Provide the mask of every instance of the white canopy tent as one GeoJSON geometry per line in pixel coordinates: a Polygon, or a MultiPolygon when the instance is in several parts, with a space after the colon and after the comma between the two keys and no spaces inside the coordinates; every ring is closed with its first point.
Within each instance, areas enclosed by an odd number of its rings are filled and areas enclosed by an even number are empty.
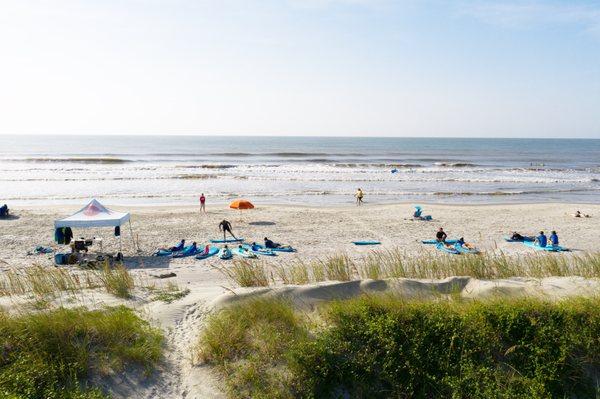
{"type": "MultiPolygon", "coordinates": [[[[73,215],[55,221],[55,229],[66,227],[88,228],[101,227],[117,227],[129,222],[129,225],[133,243],[135,243],[133,236],[133,231],[131,227],[130,213],[113,211],[107,208],[94,198],[87,205],[73,215]]],[[[121,237],[119,234],[119,246],[121,251],[121,237]]]]}

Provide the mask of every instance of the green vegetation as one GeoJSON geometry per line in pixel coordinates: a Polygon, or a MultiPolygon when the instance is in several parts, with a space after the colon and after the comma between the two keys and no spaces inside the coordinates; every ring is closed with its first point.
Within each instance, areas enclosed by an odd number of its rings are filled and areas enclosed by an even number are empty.
{"type": "Polygon", "coordinates": [[[23,295],[32,295],[38,297],[47,297],[60,292],[77,293],[85,289],[103,288],[109,293],[122,298],[129,298],[135,285],[133,277],[123,265],[118,265],[112,268],[106,263],[101,270],[74,271],[66,268],[46,267],[36,265],[24,268],[11,270],[0,275],[0,296],[23,295]]]}
{"type": "Polygon", "coordinates": [[[107,292],[121,298],[131,298],[131,291],[135,286],[133,278],[126,268],[120,264],[114,268],[112,268],[106,264],[98,275],[99,278],[107,292]]]}
{"type": "Polygon", "coordinates": [[[124,307],[118,307],[101,310],[65,309],[16,316],[0,313],[0,397],[5,398],[53,399],[64,398],[76,399],[106,397],[99,389],[88,386],[85,381],[88,377],[106,375],[123,370],[125,366],[139,366],[150,372],[161,357],[162,336],[159,330],[152,328],[131,310],[124,307]]]}
{"type": "Polygon", "coordinates": [[[295,312],[289,304],[272,300],[254,300],[234,305],[212,316],[198,344],[199,359],[215,366],[224,375],[230,397],[281,398],[303,397],[310,398],[346,397],[365,398],[592,398],[600,396],[600,299],[573,299],[554,303],[528,299],[481,301],[433,301],[417,302],[388,297],[364,297],[329,304],[310,314],[295,312]]]}
{"type": "Polygon", "coordinates": [[[180,299],[186,296],[190,293],[190,290],[188,289],[181,290],[179,286],[171,282],[167,284],[162,288],[156,290],[156,292],[152,299],[157,301],[161,301],[167,303],[171,303],[176,300],[180,299]]]}
{"type": "Polygon", "coordinates": [[[254,300],[224,310],[211,318],[196,351],[198,360],[216,365],[226,375],[229,392],[232,397],[246,398],[271,397],[292,397],[287,388],[292,384],[291,375],[286,367],[281,367],[286,361],[285,357],[295,345],[306,340],[306,332],[303,323],[289,306],[281,302],[270,300],[254,300]]]}
{"type": "Polygon", "coordinates": [[[244,287],[253,286],[266,286],[279,283],[288,284],[302,284],[318,282],[326,280],[347,281],[368,278],[374,279],[391,278],[433,278],[438,279],[454,276],[468,276],[483,279],[491,279],[515,277],[531,277],[540,278],[552,276],[580,276],[588,278],[600,278],[600,253],[579,255],[567,254],[538,254],[519,257],[505,255],[501,253],[476,255],[430,255],[410,256],[397,249],[383,251],[373,251],[360,260],[354,260],[343,254],[328,257],[323,260],[306,261],[299,259],[286,263],[272,266],[261,261],[240,261],[231,268],[223,271],[231,280],[244,287]]]}
{"type": "Polygon", "coordinates": [[[242,287],[246,287],[269,286],[269,275],[267,271],[267,267],[264,262],[258,261],[252,261],[244,259],[236,259],[231,266],[220,268],[219,270],[242,287]]]}

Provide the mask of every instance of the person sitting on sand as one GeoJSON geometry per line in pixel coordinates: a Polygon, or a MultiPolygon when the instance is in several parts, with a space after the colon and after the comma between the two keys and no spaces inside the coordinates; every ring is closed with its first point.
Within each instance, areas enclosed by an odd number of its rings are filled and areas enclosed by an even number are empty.
{"type": "Polygon", "coordinates": [[[445,243],[447,236],[442,227],[441,226],[436,234],[436,240],[439,242],[445,243]]]}
{"type": "Polygon", "coordinates": [[[4,204],[4,205],[0,207],[0,217],[5,217],[9,216],[9,209],[7,205],[8,204],[4,204]]]}
{"type": "Polygon", "coordinates": [[[576,218],[581,218],[586,217],[584,218],[588,218],[591,216],[588,214],[582,214],[578,209],[575,214],[573,216],[576,218]]]}
{"type": "Polygon", "coordinates": [[[546,247],[547,243],[547,237],[542,230],[539,234],[536,238],[535,241],[539,247],[546,247]]]}
{"type": "Polygon", "coordinates": [[[556,231],[552,231],[550,237],[550,243],[551,243],[553,247],[559,246],[559,239],[557,234],[556,231]]]}
{"type": "Polygon", "coordinates": [[[228,258],[232,256],[231,251],[228,247],[228,245],[225,245],[222,250],[221,257],[224,258],[228,258]]]}
{"type": "Polygon", "coordinates": [[[363,204],[363,200],[364,194],[361,188],[358,188],[356,193],[355,194],[357,207],[363,204]]]}
{"type": "Polygon", "coordinates": [[[224,219],[223,219],[221,223],[219,225],[219,230],[223,232],[223,237],[224,242],[226,239],[226,235],[227,231],[235,240],[237,240],[236,236],[233,233],[231,229],[232,229],[231,223],[228,221],[224,219]]]}
{"type": "Polygon", "coordinates": [[[415,206],[415,211],[413,214],[413,220],[429,221],[433,219],[432,218],[431,215],[423,216],[422,214],[422,210],[421,206],[415,206]]]}
{"type": "Polygon", "coordinates": [[[420,206],[416,206],[415,208],[415,212],[413,214],[413,218],[416,219],[420,219],[422,214],[422,208],[420,206]]]}

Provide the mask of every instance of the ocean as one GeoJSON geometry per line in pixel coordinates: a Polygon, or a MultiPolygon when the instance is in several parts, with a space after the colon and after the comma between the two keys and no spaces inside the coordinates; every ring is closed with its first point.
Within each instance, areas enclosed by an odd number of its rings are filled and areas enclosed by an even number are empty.
{"type": "Polygon", "coordinates": [[[244,196],[256,203],[330,205],[353,203],[353,194],[359,186],[364,190],[366,203],[410,202],[415,203],[473,203],[552,202],[596,203],[600,202],[600,140],[538,139],[390,138],[268,137],[135,136],[0,136],[0,202],[15,205],[82,203],[94,196],[110,204],[197,204],[199,193],[205,193],[208,205],[244,196]]]}

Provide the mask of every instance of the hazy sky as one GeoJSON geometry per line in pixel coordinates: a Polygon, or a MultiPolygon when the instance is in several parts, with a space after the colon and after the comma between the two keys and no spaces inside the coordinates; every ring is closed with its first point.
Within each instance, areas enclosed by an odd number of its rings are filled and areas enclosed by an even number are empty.
{"type": "Polygon", "coordinates": [[[600,137],[600,1],[513,1],[273,0],[134,0],[60,1],[0,0],[0,133],[217,134],[532,137],[600,137]]]}

